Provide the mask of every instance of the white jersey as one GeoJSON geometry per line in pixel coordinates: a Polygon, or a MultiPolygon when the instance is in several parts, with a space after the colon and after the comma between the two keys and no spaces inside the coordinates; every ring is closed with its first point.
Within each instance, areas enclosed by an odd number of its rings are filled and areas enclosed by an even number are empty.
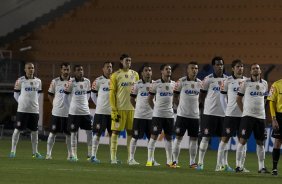
{"type": "Polygon", "coordinates": [[[237,78],[233,75],[231,76],[229,76],[224,82],[224,83],[221,88],[221,93],[223,94],[227,94],[227,96],[228,100],[225,114],[226,116],[235,117],[241,117],[242,115],[242,113],[237,104],[237,96],[239,88],[242,82],[246,79],[245,77],[241,78],[237,78]]]}
{"type": "Polygon", "coordinates": [[[176,82],[172,81],[165,83],[163,80],[159,79],[152,83],[150,90],[150,95],[155,95],[156,100],[155,101],[153,112],[153,117],[170,118],[174,118],[174,114],[172,106],[173,100],[173,90],[175,86],[175,83],[176,82]]]}
{"type": "Polygon", "coordinates": [[[54,98],[52,103],[53,107],[52,110],[52,114],[53,116],[64,117],[68,117],[69,107],[70,106],[66,106],[64,102],[64,89],[66,88],[68,81],[69,80],[64,80],[60,77],[56,77],[58,78],[53,79],[48,90],[48,94],[55,97],[54,98]]]}
{"type": "Polygon", "coordinates": [[[89,79],[85,78],[84,77],[82,81],[79,81],[74,78],[70,80],[69,80],[68,84],[65,89],[65,93],[70,93],[71,97],[70,107],[69,110],[69,114],[74,115],[89,115],[90,113],[88,103],[88,96],[90,95],[91,89],[91,85],[89,79]]]}
{"type": "Polygon", "coordinates": [[[140,81],[135,82],[132,89],[130,96],[133,97],[138,97],[136,98],[136,102],[135,109],[134,118],[145,119],[152,119],[153,111],[150,106],[148,102],[148,100],[149,90],[152,83],[148,82],[143,82],[143,80],[138,80],[140,81]]]}
{"type": "Polygon", "coordinates": [[[211,74],[207,76],[206,76],[203,82],[203,89],[200,91],[205,92],[207,92],[207,95],[205,99],[204,108],[204,114],[206,115],[210,115],[224,117],[225,115],[224,111],[222,108],[220,100],[220,90],[221,86],[224,82],[228,76],[224,74],[223,75],[222,77],[215,77],[215,74],[211,74]]]}
{"type": "Polygon", "coordinates": [[[187,77],[183,77],[178,80],[175,86],[174,93],[179,94],[180,94],[179,100],[179,104],[177,110],[177,115],[183,117],[197,119],[199,119],[199,96],[200,90],[202,86],[201,80],[197,79],[193,81],[192,81],[186,76],[187,77]]]}
{"type": "Polygon", "coordinates": [[[39,102],[38,97],[39,99],[39,93],[43,92],[42,91],[42,84],[40,79],[35,77],[33,79],[29,79],[25,76],[22,76],[16,81],[14,89],[15,92],[19,92],[20,94],[18,100],[18,105],[17,112],[32,113],[39,113],[39,102]]]}
{"type": "Polygon", "coordinates": [[[240,87],[238,94],[238,95],[243,96],[244,96],[243,105],[243,112],[242,116],[250,116],[255,118],[264,119],[265,119],[265,98],[268,94],[268,83],[264,80],[262,79],[258,81],[253,81],[253,80],[249,78],[244,81],[240,87]]]}
{"type": "Polygon", "coordinates": [[[92,85],[92,92],[98,94],[96,108],[95,113],[98,114],[102,114],[109,115],[111,114],[111,110],[109,98],[109,87],[110,79],[109,79],[102,75],[103,76],[99,76],[101,77],[96,78],[92,85]]]}

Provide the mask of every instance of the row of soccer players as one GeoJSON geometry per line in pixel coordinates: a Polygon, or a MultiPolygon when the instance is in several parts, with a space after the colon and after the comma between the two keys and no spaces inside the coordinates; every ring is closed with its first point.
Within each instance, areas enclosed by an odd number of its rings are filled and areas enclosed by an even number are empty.
{"type": "MultiPolygon", "coordinates": [[[[52,148],[54,144],[56,133],[60,131],[66,132],[66,139],[68,150],[68,160],[77,161],[77,132],[79,127],[86,130],[87,134],[88,154],[92,163],[98,163],[97,154],[100,136],[107,129],[111,137],[111,164],[120,163],[116,156],[117,150],[117,138],[120,131],[127,129],[128,157],[128,164],[132,165],[139,164],[134,158],[137,140],[146,134],[149,140],[148,145],[148,158],[146,166],[158,165],[154,158],[155,143],[159,134],[163,131],[166,139],[165,145],[168,167],[178,167],[178,157],[180,150],[180,144],[186,129],[190,138],[190,166],[199,170],[204,170],[204,158],[208,145],[210,137],[216,135],[221,137],[218,153],[216,171],[233,171],[227,161],[227,143],[230,137],[238,132],[239,142],[236,154],[236,172],[248,171],[243,167],[246,153],[246,143],[253,130],[257,144],[257,149],[260,173],[267,173],[264,164],[264,149],[263,145],[264,135],[264,122],[265,118],[264,99],[267,95],[267,82],[261,78],[261,71],[258,64],[251,65],[251,79],[243,78],[243,63],[239,60],[232,61],[232,76],[228,77],[223,73],[224,63],[222,57],[216,57],[211,60],[215,72],[206,77],[203,82],[196,78],[198,71],[198,66],[196,62],[190,62],[187,67],[187,75],[176,82],[171,80],[171,67],[167,64],[161,66],[161,79],[152,82],[152,68],[148,65],[144,65],[141,71],[141,81],[136,71],[130,70],[131,64],[131,59],[129,55],[123,54],[120,59],[120,69],[111,75],[113,65],[109,62],[104,63],[102,76],[97,78],[90,87],[90,81],[83,76],[83,67],[79,65],[74,67],[74,78],[70,78],[70,65],[66,63],[61,64],[61,76],[53,80],[48,91],[48,96],[53,105],[51,127],[51,132],[48,138],[46,159],[51,159],[52,148]],[[204,105],[204,110],[200,128],[203,137],[199,147],[199,157],[198,164],[195,160],[198,148],[197,144],[200,114],[198,106],[201,101],[204,105]],[[92,99],[96,105],[96,112],[94,117],[93,132],[92,137],[91,119],[88,104],[90,93],[92,99]],[[177,118],[174,126],[173,104],[177,104],[177,118]],[[176,139],[172,142],[172,133],[176,132],[176,139]],[[68,129],[71,133],[69,137],[68,129]]],[[[34,76],[34,67],[32,63],[26,63],[25,68],[26,75],[18,79],[15,86],[15,98],[18,102],[17,123],[12,139],[12,146],[10,157],[15,157],[16,147],[21,129],[28,128],[32,131],[31,136],[33,152],[33,156],[39,158],[43,157],[37,151],[38,137],[37,128],[39,111],[37,99],[41,91],[41,81],[34,76]]]]}

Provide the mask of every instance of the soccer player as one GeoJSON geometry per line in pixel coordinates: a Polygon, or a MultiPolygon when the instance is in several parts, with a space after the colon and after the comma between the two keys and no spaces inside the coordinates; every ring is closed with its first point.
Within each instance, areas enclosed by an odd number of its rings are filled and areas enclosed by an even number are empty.
{"type": "Polygon", "coordinates": [[[268,86],[267,81],[261,79],[261,70],[259,64],[252,64],[250,73],[251,77],[247,79],[242,83],[238,92],[237,99],[237,103],[241,111],[243,112],[240,124],[239,133],[239,142],[237,146],[236,155],[236,172],[242,172],[242,165],[241,161],[244,154],[244,147],[251,134],[254,130],[254,136],[256,140],[257,147],[256,148],[258,159],[259,168],[258,173],[269,173],[265,167],[264,163],[265,155],[265,151],[263,141],[264,143],[265,135],[265,100],[268,94],[268,86]]]}
{"type": "Polygon", "coordinates": [[[71,78],[67,84],[64,90],[65,95],[64,102],[69,103],[67,96],[71,94],[70,100],[68,122],[68,128],[71,133],[71,156],[70,161],[78,161],[77,152],[77,136],[79,128],[86,130],[87,139],[88,151],[87,157],[90,158],[92,149],[92,129],[91,125],[92,123],[90,114],[88,101],[90,97],[91,87],[90,80],[84,77],[84,71],[82,65],[74,65],[74,78],[71,78]]]}
{"type": "Polygon", "coordinates": [[[100,138],[102,134],[107,129],[110,139],[112,134],[111,127],[111,109],[109,99],[109,92],[110,74],[111,76],[113,70],[111,62],[104,62],[103,69],[102,67],[103,75],[95,79],[95,80],[92,85],[91,96],[92,99],[96,106],[96,111],[95,111],[93,128],[92,147],[92,155],[90,161],[93,163],[100,163],[100,159],[97,159],[97,154],[100,138]]]}
{"type": "MultiPolygon", "coordinates": [[[[221,140],[218,148],[217,165],[223,168],[230,168],[227,160],[228,156],[228,142],[230,137],[238,135],[238,134],[242,113],[238,106],[236,101],[239,88],[240,84],[242,83],[245,78],[243,75],[243,71],[244,67],[242,61],[238,59],[232,61],[231,68],[232,66],[232,75],[227,78],[224,83],[221,87],[221,102],[223,109],[226,109],[221,140]]],[[[242,160],[242,166],[244,166],[244,163],[246,155],[246,146],[245,144],[242,160]]],[[[244,172],[249,172],[247,169],[243,167],[243,173],[244,172]]]]}
{"type": "Polygon", "coordinates": [[[278,175],[278,171],[277,167],[280,156],[280,149],[282,141],[282,80],[280,79],[272,84],[269,96],[268,96],[270,111],[272,119],[272,126],[273,128],[272,137],[275,138],[273,151],[272,154],[273,167],[272,171],[272,175],[278,175]]]}
{"type": "Polygon", "coordinates": [[[138,73],[131,69],[131,57],[127,54],[122,54],[120,58],[120,69],[112,74],[110,80],[110,103],[112,111],[111,114],[112,121],[111,128],[112,132],[111,141],[111,164],[117,164],[121,162],[117,158],[118,135],[122,130],[126,129],[127,135],[128,162],[129,162],[131,133],[133,124],[134,111],[134,107],[132,105],[130,101],[130,95],[131,89],[135,82],[139,80],[139,76],[138,73]]]}
{"type": "Polygon", "coordinates": [[[176,134],[176,137],[173,144],[173,153],[174,165],[178,164],[178,159],[180,152],[180,144],[184,135],[187,129],[188,135],[190,138],[189,142],[190,164],[190,168],[196,168],[197,164],[195,160],[196,158],[198,146],[199,119],[200,118],[199,111],[199,96],[200,90],[202,86],[201,80],[197,79],[196,77],[198,73],[198,66],[197,62],[191,61],[187,66],[187,76],[183,77],[178,80],[175,86],[174,93],[174,103],[178,106],[177,111],[177,116],[174,129],[176,134]]]}
{"type": "Polygon", "coordinates": [[[134,120],[133,125],[133,133],[132,138],[130,144],[130,158],[128,164],[131,165],[138,165],[139,163],[135,161],[134,157],[136,149],[137,141],[138,139],[142,139],[145,134],[148,139],[149,139],[151,134],[150,133],[151,126],[152,122],[152,118],[153,112],[148,102],[149,89],[151,84],[152,84],[152,70],[150,65],[146,64],[144,64],[141,69],[141,71],[142,79],[136,82],[135,83],[133,87],[130,95],[131,97],[130,99],[131,103],[135,108],[134,120]]]}
{"type": "Polygon", "coordinates": [[[167,160],[166,165],[174,168],[178,165],[174,165],[172,161],[172,139],[174,120],[174,114],[172,106],[173,106],[173,90],[175,86],[175,82],[171,80],[171,66],[167,64],[163,64],[160,68],[161,72],[161,78],[153,82],[150,89],[149,94],[148,100],[149,104],[153,110],[153,116],[152,121],[151,134],[150,139],[148,145],[148,159],[146,165],[150,167],[154,165],[153,158],[155,149],[155,145],[159,134],[164,130],[165,137],[166,139],[165,144],[166,156],[167,160]],[[155,97],[155,105],[153,101],[155,97]]]}
{"type": "Polygon", "coordinates": [[[42,91],[42,84],[40,79],[35,77],[34,74],[35,69],[34,68],[34,64],[29,62],[25,64],[24,72],[25,70],[25,76],[20,77],[15,83],[14,92],[14,97],[18,104],[16,119],[17,121],[12,137],[12,144],[11,151],[9,157],[13,159],[16,155],[16,149],[19,138],[21,132],[27,128],[31,131],[32,155],[33,159],[34,158],[42,159],[43,157],[38,151],[38,131],[39,109],[39,98],[42,91]]]}
{"type": "MultiPolygon", "coordinates": [[[[204,157],[208,147],[209,141],[211,136],[216,136],[221,137],[223,123],[225,114],[224,115],[224,110],[221,106],[220,99],[220,88],[224,81],[226,80],[227,76],[223,73],[224,69],[224,61],[222,57],[214,57],[212,60],[213,71],[215,72],[207,76],[206,76],[203,82],[203,89],[201,89],[200,98],[201,101],[204,101],[204,110],[202,119],[200,123],[200,131],[202,138],[199,148],[199,158],[198,163],[197,170],[204,170],[204,157]]],[[[215,169],[218,170],[218,165],[215,169]]]]}
{"type": "Polygon", "coordinates": [[[69,110],[69,106],[64,105],[64,89],[70,79],[70,64],[68,63],[62,63],[61,66],[61,70],[60,77],[53,79],[48,90],[48,98],[50,102],[51,102],[53,106],[52,111],[51,122],[51,126],[50,131],[47,142],[47,150],[46,159],[52,159],[52,150],[54,145],[57,132],[64,133],[66,137],[66,143],[68,152],[68,156],[67,159],[70,159],[71,153],[71,146],[70,133],[67,129],[67,119],[69,110]]]}

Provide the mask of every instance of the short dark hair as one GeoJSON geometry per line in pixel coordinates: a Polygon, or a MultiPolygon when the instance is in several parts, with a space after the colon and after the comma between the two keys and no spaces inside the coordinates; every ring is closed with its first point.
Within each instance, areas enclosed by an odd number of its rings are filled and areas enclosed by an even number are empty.
{"type": "Polygon", "coordinates": [[[106,61],[103,63],[103,67],[105,67],[106,64],[112,64],[113,67],[113,63],[110,61],[106,61]]]}
{"type": "Polygon", "coordinates": [[[129,55],[124,53],[125,54],[123,54],[120,56],[120,60],[124,60],[122,59],[130,57],[129,55]]]}
{"type": "Polygon", "coordinates": [[[219,61],[222,60],[224,65],[224,61],[222,57],[220,56],[215,56],[212,60],[212,65],[214,66],[215,65],[215,61],[219,61]]]}
{"type": "Polygon", "coordinates": [[[169,64],[162,64],[160,67],[161,72],[166,66],[170,66],[171,68],[171,65],[169,64]]]}
{"type": "Polygon", "coordinates": [[[143,72],[144,68],[149,67],[150,67],[152,66],[148,63],[144,63],[141,67],[139,71],[142,72],[143,72]]]}
{"type": "Polygon", "coordinates": [[[60,67],[61,69],[64,65],[66,67],[70,66],[70,63],[66,62],[62,62],[64,63],[61,63],[60,67]]]}
{"type": "Polygon", "coordinates": [[[78,65],[74,65],[74,71],[76,71],[76,68],[83,67],[82,65],[76,64],[78,65]]]}
{"type": "Polygon", "coordinates": [[[240,59],[236,59],[232,61],[231,66],[233,69],[236,65],[237,64],[243,64],[241,60],[240,59]]]}
{"type": "Polygon", "coordinates": [[[252,67],[252,66],[257,65],[260,67],[261,66],[257,63],[252,63],[250,66],[250,71],[252,67]]]}
{"type": "Polygon", "coordinates": [[[187,69],[189,65],[197,65],[199,64],[195,61],[191,61],[187,64],[186,69],[187,69]]]}

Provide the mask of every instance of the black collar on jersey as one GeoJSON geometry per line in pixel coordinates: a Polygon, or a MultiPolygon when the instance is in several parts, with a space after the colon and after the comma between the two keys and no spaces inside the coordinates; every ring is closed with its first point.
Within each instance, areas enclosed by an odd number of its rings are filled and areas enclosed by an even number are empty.
{"type": "MultiPolygon", "coordinates": [[[[191,79],[190,79],[188,75],[186,77],[187,81],[192,81],[191,79]]],[[[197,82],[197,78],[194,79],[196,80],[192,80],[196,82],[197,82]]]]}
{"type": "Polygon", "coordinates": [[[80,80],[75,77],[75,81],[78,82],[83,82],[84,81],[84,77],[80,78],[82,79],[80,80]]]}
{"type": "Polygon", "coordinates": [[[102,76],[107,79],[110,79],[107,77],[103,74],[102,76]]]}
{"type": "MultiPolygon", "coordinates": [[[[27,79],[29,79],[25,74],[25,79],[29,80],[27,79]]],[[[35,77],[34,75],[32,79],[35,79],[35,77]]]]}
{"type": "MultiPolygon", "coordinates": [[[[256,82],[258,81],[254,81],[251,76],[250,79],[251,77],[251,82],[256,82]]],[[[259,82],[262,83],[262,79],[260,77],[259,82]]]]}
{"type": "MultiPolygon", "coordinates": [[[[143,78],[141,79],[143,83],[144,85],[146,83],[144,79],[143,78]]],[[[152,83],[152,80],[148,81],[151,83],[152,83]]]]}
{"type": "MultiPolygon", "coordinates": [[[[60,75],[59,79],[60,77],[60,81],[64,81],[64,80],[60,75]]],[[[68,79],[69,81],[70,79],[70,75],[68,79]]]]}
{"type": "Polygon", "coordinates": [[[223,78],[224,76],[224,74],[221,74],[223,75],[219,77],[214,73],[213,72],[213,77],[216,78],[223,78]]]}
{"type": "MultiPolygon", "coordinates": [[[[240,78],[237,78],[234,74],[233,72],[232,76],[234,79],[238,79],[240,78]]],[[[240,79],[243,79],[243,75],[242,77],[240,79]]]]}
{"type": "Polygon", "coordinates": [[[170,80],[167,82],[165,82],[161,77],[161,82],[164,83],[170,83],[172,81],[170,80]]]}

